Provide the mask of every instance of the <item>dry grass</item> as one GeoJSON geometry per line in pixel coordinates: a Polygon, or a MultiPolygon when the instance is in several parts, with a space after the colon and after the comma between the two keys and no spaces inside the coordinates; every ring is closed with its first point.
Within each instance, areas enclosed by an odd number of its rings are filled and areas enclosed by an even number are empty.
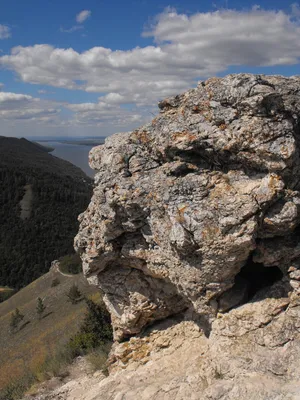
{"type": "Polygon", "coordinates": [[[25,375],[32,372],[36,374],[43,365],[66,344],[69,339],[78,329],[82,321],[86,307],[84,300],[74,305],[69,302],[66,294],[71,286],[75,283],[84,295],[99,298],[99,294],[96,288],[90,286],[81,274],[70,277],[66,277],[52,271],[38,279],[4,302],[0,304],[0,390],[14,380],[22,379],[25,375]],[[12,335],[9,328],[11,314],[17,307],[25,317],[18,331],[12,335]],[[43,318],[39,320],[36,310],[37,297],[42,298],[46,308],[43,318]],[[59,278],[60,284],[54,287],[50,287],[54,278],[59,278]]]}
{"type": "Polygon", "coordinates": [[[102,370],[104,373],[107,372],[107,360],[108,356],[111,346],[108,342],[107,344],[95,349],[90,353],[87,356],[87,360],[91,366],[91,367],[94,372],[97,371],[102,370]]]}

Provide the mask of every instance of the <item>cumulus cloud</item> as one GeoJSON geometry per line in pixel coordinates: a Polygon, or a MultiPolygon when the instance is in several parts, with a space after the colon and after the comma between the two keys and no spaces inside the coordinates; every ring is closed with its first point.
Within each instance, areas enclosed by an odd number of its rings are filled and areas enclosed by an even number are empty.
{"type": "Polygon", "coordinates": [[[42,121],[46,118],[53,117],[59,113],[59,108],[54,108],[53,105],[48,102],[43,101],[38,98],[35,98],[29,95],[7,92],[0,92],[0,120],[31,120],[42,121]]]}
{"type": "Polygon", "coordinates": [[[12,93],[10,92],[1,92],[0,95],[0,107],[2,108],[13,103],[15,104],[18,103],[23,102],[27,102],[33,100],[33,97],[28,95],[12,93]]]}
{"type": "Polygon", "coordinates": [[[5,39],[11,37],[11,30],[8,26],[4,25],[1,25],[0,23],[0,39],[5,39]]]}
{"type": "MultiPolygon", "coordinates": [[[[22,81],[26,82],[70,89],[76,89],[103,94],[98,103],[87,103],[67,106],[75,115],[75,119],[81,123],[103,123],[114,116],[117,123],[122,123],[145,120],[147,114],[146,110],[160,99],[170,95],[179,93],[192,86],[200,79],[223,72],[230,66],[258,66],[291,65],[299,62],[300,54],[300,25],[297,17],[298,5],[294,3],[290,13],[262,9],[257,6],[248,11],[225,10],[189,15],[178,13],[175,9],[168,8],[143,32],[143,36],[153,38],[153,45],[141,48],[137,47],[130,50],[113,50],[102,47],[95,47],[80,53],[71,48],[67,49],[58,48],[45,44],[26,47],[19,46],[12,49],[11,54],[0,56],[0,65],[16,72],[22,81]],[[131,110],[125,109],[123,104],[132,104],[131,110]]],[[[80,23],[90,15],[86,9],[80,18],[80,23]]]]}
{"type": "MultiPolygon", "coordinates": [[[[0,92],[0,122],[7,121],[32,121],[58,127],[72,127],[72,129],[77,126],[84,125],[98,127],[118,127],[118,129],[129,127],[134,127],[144,122],[149,119],[149,113],[145,110],[129,110],[114,102],[110,104],[100,100],[98,103],[84,103],[74,104],[58,102],[37,98],[24,94],[5,92],[0,92]],[[62,108],[68,109],[72,114],[62,118],[60,114],[62,108]]],[[[45,92],[41,90],[38,92],[45,92]]]]}
{"type": "Polygon", "coordinates": [[[82,11],[76,15],[76,20],[78,23],[82,23],[88,19],[91,15],[91,11],[89,10],[84,10],[82,11]]]}
{"type": "Polygon", "coordinates": [[[129,110],[118,105],[114,102],[110,104],[100,98],[98,103],[63,104],[65,107],[74,113],[73,119],[69,121],[69,125],[74,123],[101,126],[114,126],[119,127],[136,126],[142,124],[150,119],[150,113],[146,110],[139,110],[135,109],[129,110]]]}

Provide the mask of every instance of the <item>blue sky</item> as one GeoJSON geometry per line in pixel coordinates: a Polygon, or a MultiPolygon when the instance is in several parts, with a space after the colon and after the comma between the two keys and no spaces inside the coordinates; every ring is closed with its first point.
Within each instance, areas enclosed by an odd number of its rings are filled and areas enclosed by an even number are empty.
{"type": "Polygon", "coordinates": [[[282,0],[262,1],[215,0],[211,1],[113,0],[74,0],[69,2],[54,0],[12,0],[8,1],[0,0],[0,112],[1,134],[9,136],[44,135],[88,135],[99,136],[132,129],[148,121],[157,110],[157,101],[167,96],[179,93],[196,85],[198,80],[216,75],[221,76],[231,73],[246,72],[291,75],[299,74],[300,44],[300,6],[296,3],[282,0]]]}

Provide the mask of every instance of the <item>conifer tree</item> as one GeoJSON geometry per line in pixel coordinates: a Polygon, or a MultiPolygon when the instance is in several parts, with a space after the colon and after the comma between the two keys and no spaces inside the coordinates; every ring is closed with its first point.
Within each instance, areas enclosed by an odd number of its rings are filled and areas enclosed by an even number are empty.
{"type": "Polygon", "coordinates": [[[13,333],[14,332],[17,330],[17,329],[19,325],[24,318],[24,316],[17,307],[13,313],[12,312],[10,323],[10,327],[13,333]]]}
{"type": "Polygon", "coordinates": [[[112,340],[112,332],[110,315],[102,304],[102,306],[96,303],[89,299],[86,299],[87,309],[83,323],[81,328],[81,332],[86,333],[92,334],[98,341],[102,340],[112,340]]]}
{"type": "Polygon", "coordinates": [[[37,305],[36,309],[38,316],[39,319],[41,319],[44,312],[46,308],[46,307],[43,302],[43,300],[39,297],[37,300],[37,305]]]}
{"type": "Polygon", "coordinates": [[[76,304],[80,299],[81,301],[82,296],[81,292],[79,290],[77,285],[75,284],[73,284],[70,288],[68,293],[67,294],[67,298],[68,296],[69,300],[72,304],[76,304]]]}

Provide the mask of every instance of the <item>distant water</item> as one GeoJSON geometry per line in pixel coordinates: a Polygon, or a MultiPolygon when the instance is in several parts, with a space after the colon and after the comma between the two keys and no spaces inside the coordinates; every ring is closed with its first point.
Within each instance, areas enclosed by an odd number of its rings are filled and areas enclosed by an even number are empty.
{"type": "Polygon", "coordinates": [[[94,146],[68,144],[55,141],[44,141],[39,143],[43,145],[47,145],[55,149],[50,154],[68,161],[82,169],[87,175],[93,178],[96,172],[90,168],[88,162],[88,158],[89,152],[94,146]]]}

